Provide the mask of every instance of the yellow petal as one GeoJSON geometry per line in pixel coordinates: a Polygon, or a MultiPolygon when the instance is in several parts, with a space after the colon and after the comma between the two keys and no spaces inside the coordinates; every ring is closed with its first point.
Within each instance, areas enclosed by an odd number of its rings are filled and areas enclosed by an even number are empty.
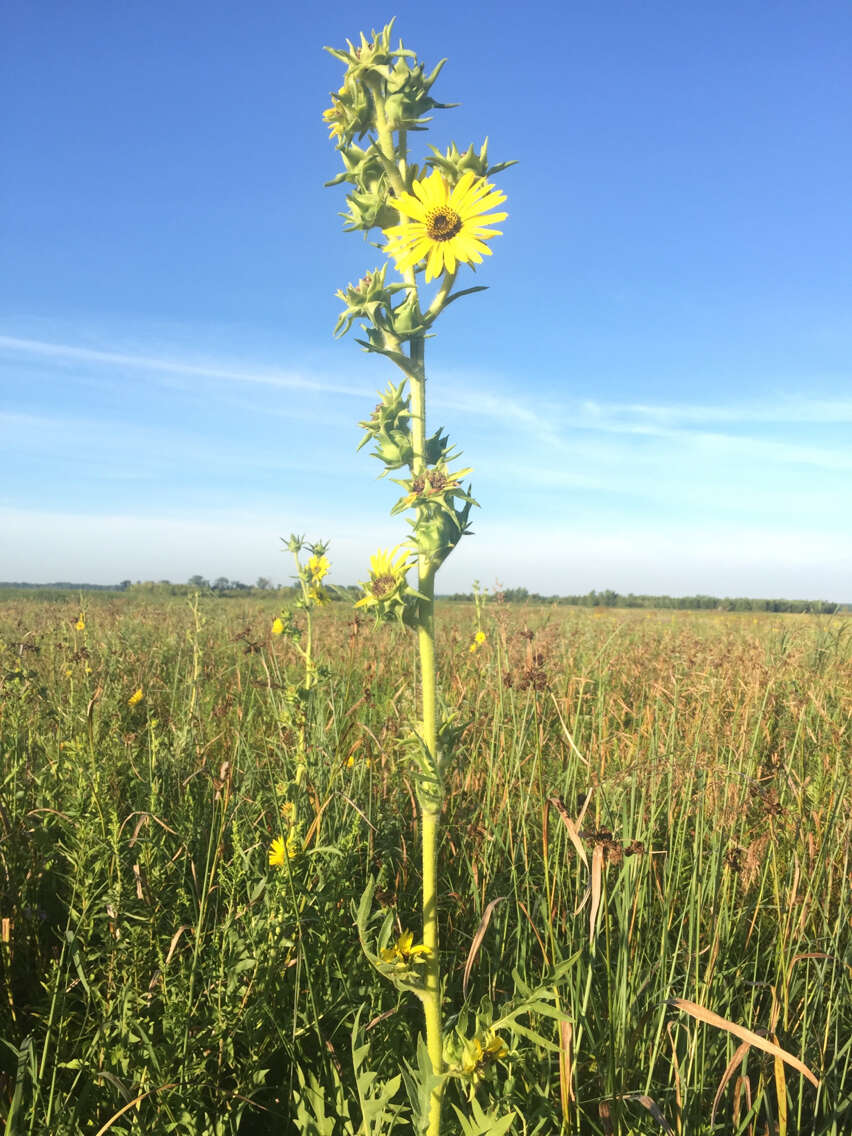
{"type": "MultiPolygon", "coordinates": [[[[393,198],[392,197],[390,204],[399,212],[418,221],[423,221],[425,213],[425,208],[423,203],[415,197],[405,192],[393,198]]],[[[415,182],[415,190],[418,183],[415,182]]]]}

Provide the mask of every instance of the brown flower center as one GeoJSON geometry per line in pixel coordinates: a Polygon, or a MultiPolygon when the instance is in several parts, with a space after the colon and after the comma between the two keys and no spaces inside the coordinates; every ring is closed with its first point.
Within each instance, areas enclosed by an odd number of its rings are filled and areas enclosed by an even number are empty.
{"type": "Polygon", "coordinates": [[[381,599],[394,591],[397,582],[394,576],[390,575],[385,575],[372,579],[371,592],[376,599],[381,599]]]}
{"type": "Polygon", "coordinates": [[[462,229],[462,221],[458,214],[446,205],[442,205],[429,211],[425,219],[425,224],[427,236],[434,241],[442,242],[452,239],[462,229]]]}

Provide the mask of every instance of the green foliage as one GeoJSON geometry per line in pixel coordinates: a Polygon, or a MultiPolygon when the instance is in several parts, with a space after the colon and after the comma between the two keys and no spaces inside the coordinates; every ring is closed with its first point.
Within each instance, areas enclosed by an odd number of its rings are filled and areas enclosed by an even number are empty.
{"type": "MultiPolygon", "coordinates": [[[[417,822],[410,806],[421,773],[408,744],[414,697],[398,676],[410,648],[403,629],[384,625],[369,635],[340,604],[314,612],[315,660],[326,676],[311,689],[310,713],[295,720],[286,692],[303,684],[305,610],[293,610],[299,640],[269,634],[282,601],[275,592],[222,603],[216,596],[144,598],[129,592],[86,596],[84,630],[78,630],[79,594],[57,604],[35,596],[0,605],[0,918],[0,1132],[61,1135],[164,1132],[198,1136],[360,1135],[415,1131],[431,1088],[417,1000],[397,990],[364,958],[352,912],[373,877],[365,937],[374,954],[418,922],[417,822]],[[300,850],[279,869],[267,863],[271,841],[298,833],[300,850]]],[[[461,1008],[447,1023],[446,1129],[451,1136],[507,1123],[512,1133],[604,1133],[643,1136],[662,1131],[648,1101],[674,1130],[704,1136],[737,1131],[752,1108],[756,1131],[777,1129],[777,1088],[772,1059],[750,1049],[713,1103],[738,1042],[670,1008],[670,999],[683,997],[769,1037],[813,1069],[821,1088],[787,1069],[788,1133],[845,1134],[852,1063],[849,869],[850,634],[835,616],[514,608],[491,598],[484,607],[445,605],[441,656],[453,759],[447,766],[440,910],[447,1006],[461,1008]],[[497,1034],[508,1050],[464,1072],[460,1043],[497,1034]],[[489,903],[502,895],[474,951],[470,952],[489,903]],[[597,862],[601,895],[593,925],[591,883],[597,862]],[[554,800],[574,824],[583,860],[554,800]],[[484,642],[469,653],[472,632],[482,627],[484,642]]]]}

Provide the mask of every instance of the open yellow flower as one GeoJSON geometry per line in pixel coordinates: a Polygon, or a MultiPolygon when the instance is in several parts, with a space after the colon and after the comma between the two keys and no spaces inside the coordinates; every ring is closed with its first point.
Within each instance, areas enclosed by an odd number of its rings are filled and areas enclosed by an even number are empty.
{"type": "Polygon", "coordinates": [[[366,594],[356,602],[355,607],[374,606],[390,600],[404,589],[406,574],[411,565],[409,554],[406,550],[399,552],[399,546],[389,551],[380,550],[370,558],[370,580],[361,584],[366,594]],[[394,559],[396,552],[400,554],[394,559]]]}
{"type": "Polygon", "coordinates": [[[132,694],[128,700],[128,705],[134,706],[141,702],[144,696],[142,688],[140,687],[132,694]]]}
{"type": "Polygon", "coordinates": [[[84,614],[81,612],[75,624],[75,629],[79,631],[85,630],[85,621],[84,614]]]}
{"type": "Polygon", "coordinates": [[[287,860],[294,860],[301,851],[301,843],[296,834],[291,832],[288,836],[286,841],[281,837],[275,838],[270,846],[269,855],[269,865],[275,867],[283,867],[287,860]]]}
{"type": "Polygon", "coordinates": [[[399,270],[404,271],[426,258],[426,282],[445,272],[454,273],[459,263],[481,263],[484,255],[491,255],[491,250],[484,242],[502,233],[487,226],[505,219],[509,214],[487,212],[506,200],[505,196],[471,171],[467,171],[452,190],[439,171],[435,170],[430,176],[412,184],[413,194],[403,193],[392,199],[390,204],[407,219],[385,231],[388,242],[383,250],[395,260],[399,270]]]}
{"type": "Polygon", "coordinates": [[[280,618],[276,617],[273,621],[271,628],[272,634],[277,636],[282,634],[285,629],[283,621],[280,618]]]}

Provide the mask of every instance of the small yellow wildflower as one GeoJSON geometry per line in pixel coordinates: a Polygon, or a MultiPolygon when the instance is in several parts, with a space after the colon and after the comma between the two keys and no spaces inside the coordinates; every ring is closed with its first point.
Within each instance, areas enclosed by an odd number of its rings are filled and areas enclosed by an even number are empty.
{"type": "Polygon", "coordinates": [[[318,606],[323,606],[331,601],[328,593],[323,587],[318,584],[314,584],[308,588],[308,596],[309,600],[318,606]]]}
{"type": "Polygon", "coordinates": [[[66,668],[66,669],[65,673],[66,677],[72,677],[73,672],[71,668],[66,668]]]}
{"type": "Polygon", "coordinates": [[[486,635],[482,630],[478,630],[468,648],[470,653],[473,654],[486,642],[486,635]]]}
{"type": "Polygon", "coordinates": [[[142,701],[144,696],[142,688],[140,687],[132,694],[128,700],[128,705],[133,706],[138,704],[142,701]]]}
{"type": "Polygon", "coordinates": [[[318,556],[313,554],[309,560],[307,566],[308,573],[314,583],[319,583],[328,573],[330,569],[329,561],[325,555],[318,556]]]}
{"type": "Polygon", "coordinates": [[[75,624],[75,628],[77,631],[81,631],[85,630],[85,622],[84,613],[81,612],[75,624]]]}
{"type": "Polygon", "coordinates": [[[411,964],[421,961],[419,956],[430,954],[429,949],[423,944],[413,945],[413,932],[406,930],[400,934],[393,946],[381,949],[380,955],[383,962],[391,964],[395,963],[398,969],[408,968],[411,964]]]}
{"type": "Polygon", "coordinates": [[[466,1042],[461,1060],[461,1069],[464,1074],[478,1081],[488,1064],[508,1056],[508,1048],[498,1034],[488,1033],[484,1045],[478,1036],[466,1042]]]}
{"type": "Polygon", "coordinates": [[[277,636],[282,634],[284,630],[284,623],[280,618],[276,617],[272,624],[271,630],[272,634],[277,636]]]}
{"type": "Polygon", "coordinates": [[[270,846],[269,855],[269,865],[275,867],[283,867],[288,859],[295,859],[301,850],[301,842],[292,832],[285,841],[282,837],[275,838],[270,846]]]}

